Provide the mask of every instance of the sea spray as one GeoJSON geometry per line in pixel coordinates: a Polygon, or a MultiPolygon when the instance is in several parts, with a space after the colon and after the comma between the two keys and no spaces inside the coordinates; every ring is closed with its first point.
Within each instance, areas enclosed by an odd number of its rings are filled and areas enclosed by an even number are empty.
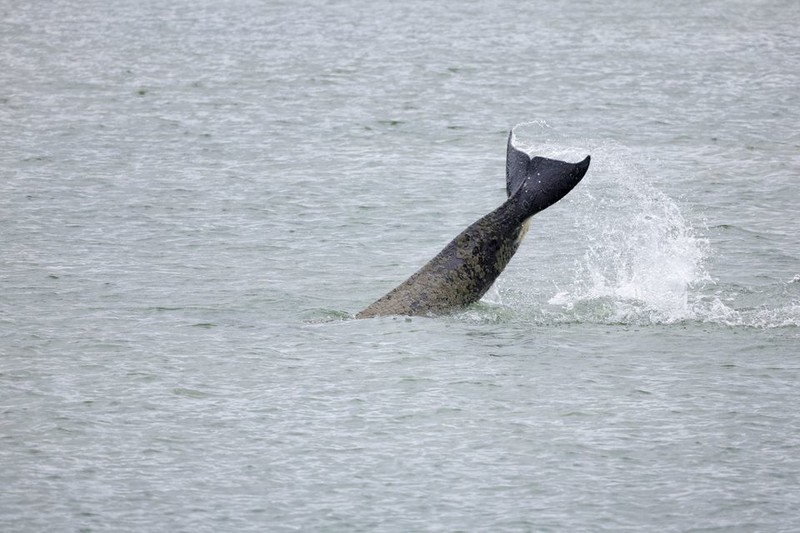
{"type": "Polygon", "coordinates": [[[641,321],[665,323],[694,318],[695,291],[711,280],[704,264],[711,251],[707,240],[698,236],[693,228],[683,215],[677,203],[650,183],[644,171],[634,164],[629,153],[617,147],[598,147],[601,154],[595,175],[598,187],[575,201],[579,216],[576,222],[580,234],[586,235],[586,252],[574,267],[575,276],[570,288],[553,296],[549,303],[562,305],[571,311],[579,304],[595,301],[604,301],[603,307],[609,314],[606,319],[619,322],[641,321]]]}
{"type": "MultiPolygon", "coordinates": [[[[572,220],[571,231],[549,229],[551,234],[560,231],[559,240],[561,252],[568,246],[564,261],[572,265],[563,272],[557,267],[543,268],[540,261],[523,268],[538,279],[506,284],[501,279],[501,287],[486,303],[511,307],[524,319],[544,323],[668,324],[691,321],[727,327],[796,328],[800,323],[800,275],[756,288],[720,283],[712,277],[713,252],[701,214],[684,215],[685,207],[658,187],[670,174],[661,163],[647,160],[645,155],[613,142],[567,137],[556,132],[546,122],[536,121],[515,128],[515,144],[531,154],[566,160],[577,160],[588,154],[592,154],[592,167],[583,184],[566,199],[571,206],[561,214],[559,224],[572,220]]],[[[509,317],[495,312],[490,317],[509,317]]]]}
{"type": "Polygon", "coordinates": [[[669,323],[697,318],[697,308],[703,286],[713,281],[705,266],[711,252],[708,240],[700,236],[683,214],[678,203],[655,186],[658,177],[636,162],[639,158],[625,147],[612,143],[560,138],[545,122],[534,122],[517,129],[517,143],[538,155],[569,159],[570,154],[589,153],[593,156],[591,174],[585,182],[571,197],[575,240],[570,246],[586,250],[582,256],[574,261],[571,278],[565,286],[562,282],[547,299],[549,306],[547,313],[551,319],[571,321],[594,321],[616,323],[669,323]]]}

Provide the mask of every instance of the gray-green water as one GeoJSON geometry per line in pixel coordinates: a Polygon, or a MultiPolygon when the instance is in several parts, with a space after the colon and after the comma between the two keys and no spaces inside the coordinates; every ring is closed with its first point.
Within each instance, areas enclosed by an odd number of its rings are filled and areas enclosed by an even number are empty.
{"type": "Polygon", "coordinates": [[[800,169],[800,4],[792,0],[691,2],[481,2],[59,1],[0,4],[0,530],[17,531],[795,531],[800,530],[800,359],[800,237],[798,177],[800,169]],[[450,317],[353,320],[349,317],[411,274],[465,226],[503,201],[506,131],[519,122],[518,140],[536,154],[575,160],[591,153],[593,165],[581,185],[560,203],[537,216],[521,249],[484,302],[450,317]]]}

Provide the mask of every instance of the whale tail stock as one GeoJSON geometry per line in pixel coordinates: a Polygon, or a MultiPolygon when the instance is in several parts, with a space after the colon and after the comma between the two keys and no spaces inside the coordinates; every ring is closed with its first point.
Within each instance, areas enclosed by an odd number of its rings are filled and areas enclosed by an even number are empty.
{"type": "Polygon", "coordinates": [[[560,200],[576,186],[587,172],[590,162],[590,156],[577,163],[568,163],[563,161],[545,158],[538,156],[531,158],[524,152],[513,146],[513,129],[509,134],[507,146],[506,177],[506,184],[507,194],[509,198],[523,188],[523,200],[529,203],[530,216],[549,207],[560,200]]]}

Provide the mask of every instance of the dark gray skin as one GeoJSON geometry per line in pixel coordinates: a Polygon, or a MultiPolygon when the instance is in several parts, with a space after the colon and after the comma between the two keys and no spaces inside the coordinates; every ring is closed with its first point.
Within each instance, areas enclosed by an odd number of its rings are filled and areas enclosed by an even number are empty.
{"type": "Polygon", "coordinates": [[[355,318],[366,318],[385,315],[434,315],[463,308],[479,300],[488,290],[510,261],[526,232],[528,219],[561,199],[578,184],[588,170],[590,156],[575,164],[538,157],[530,158],[512,145],[513,130],[508,139],[506,173],[508,199],[502,205],[469,226],[454,239],[436,256],[403,283],[357,314],[355,318]]]}

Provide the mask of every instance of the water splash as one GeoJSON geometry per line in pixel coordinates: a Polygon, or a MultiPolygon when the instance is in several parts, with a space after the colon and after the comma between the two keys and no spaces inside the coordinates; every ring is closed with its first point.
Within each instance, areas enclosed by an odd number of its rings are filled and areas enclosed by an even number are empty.
{"type": "Polygon", "coordinates": [[[515,131],[515,143],[530,153],[555,158],[574,159],[584,153],[592,153],[591,187],[581,187],[571,196],[575,247],[586,250],[583,256],[575,260],[571,277],[548,300],[552,312],[562,314],[564,319],[621,323],[636,322],[668,323],[693,318],[692,289],[712,281],[705,267],[705,262],[710,252],[708,241],[698,236],[675,202],[652,185],[641,168],[633,162],[638,159],[628,149],[615,144],[562,138],[546,122],[539,121],[519,125],[515,131]]]}
{"type": "Polygon", "coordinates": [[[566,138],[555,132],[546,122],[537,121],[518,126],[515,132],[515,144],[528,152],[547,157],[571,160],[592,153],[591,187],[580,187],[570,197],[575,247],[586,251],[575,262],[567,277],[553,282],[557,287],[538,304],[537,320],[564,322],[586,322],[628,324],[667,324],[690,321],[724,325],[758,327],[800,326],[800,305],[796,302],[770,307],[766,304],[756,309],[737,309],[727,303],[726,287],[720,287],[709,272],[712,250],[709,240],[700,234],[683,213],[680,204],[654,185],[661,176],[652,174],[658,168],[627,148],[614,143],[566,138]]]}
{"type": "Polygon", "coordinates": [[[604,178],[598,181],[597,192],[588,191],[576,202],[580,217],[575,223],[587,239],[586,253],[574,267],[575,274],[571,287],[553,296],[549,303],[562,305],[569,310],[585,307],[592,302],[598,303],[614,322],[645,321],[667,323],[694,318],[693,290],[712,280],[705,265],[710,252],[709,241],[698,236],[675,202],[644,179],[644,173],[630,162],[632,158],[617,147],[612,150],[606,147],[599,151],[613,157],[601,157],[596,173],[604,178]]]}

